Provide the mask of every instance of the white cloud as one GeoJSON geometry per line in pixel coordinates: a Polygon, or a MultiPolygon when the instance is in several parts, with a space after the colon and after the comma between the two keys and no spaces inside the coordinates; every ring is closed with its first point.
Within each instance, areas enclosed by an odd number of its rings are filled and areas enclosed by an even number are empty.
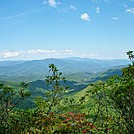
{"type": "Polygon", "coordinates": [[[27,57],[27,56],[30,57],[34,57],[32,58],[37,57],[52,57],[59,56],[61,57],[67,55],[69,55],[74,52],[71,50],[54,50],[40,49],[31,49],[33,50],[22,51],[24,50],[13,51],[5,50],[1,50],[0,53],[0,58],[8,58],[27,57]]]}
{"type": "Polygon", "coordinates": [[[23,60],[27,60],[31,59],[29,60],[37,59],[52,58],[58,58],[73,57],[81,57],[86,58],[97,57],[97,55],[95,54],[83,53],[75,52],[72,50],[56,50],[40,49],[33,49],[31,50],[25,50],[27,51],[22,50],[14,51],[4,50],[0,50],[0,59],[10,59],[21,60],[19,59],[23,60]]]}
{"type": "Polygon", "coordinates": [[[78,57],[86,58],[97,57],[99,56],[96,54],[89,54],[83,53],[85,54],[78,54],[78,57]]]}
{"type": "Polygon", "coordinates": [[[81,14],[81,18],[80,16],[81,20],[87,21],[90,21],[90,17],[89,17],[88,13],[85,13],[81,14]]]}
{"type": "Polygon", "coordinates": [[[128,8],[124,11],[131,13],[133,13],[134,15],[134,8],[128,8]]]}
{"type": "Polygon", "coordinates": [[[119,20],[119,18],[117,17],[112,17],[113,20],[119,20]]]}
{"type": "Polygon", "coordinates": [[[4,51],[0,51],[0,57],[6,58],[10,58],[18,56],[25,53],[24,51],[15,51],[3,50],[4,51]]]}
{"type": "Polygon", "coordinates": [[[63,53],[72,53],[74,51],[70,50],[53,50],[39,49],[32,49],[34,50],[29,50],[25,53],[30,54],[34,54],[32,55],[37,54],[50,54],[63,53]]]}
{"type": "Polygon", "coordinates": [[[96,7],[96,13],[99,14],[100,12],[100,7],[96,7]]]}
{"type": "Polygon", "coordinates": [[[78,10],[77,9],[74,5],[70,5],[70,9],[74,10],[78,10]]]}
{"type": "Polygon", "coordinates": [[[60,2],[56,2],[56,0],[44,0],[43,3],[44,5],[49,4],[50,6],[55,8],[55,6],[56,8],[58,4],[59,6],[60,2]]]}
{"type": "Polygon", "coordinates": [[[56,1],[54,0],[48,0],[49,5],[53,7],[56,7],[57,5],[56,1]]]}

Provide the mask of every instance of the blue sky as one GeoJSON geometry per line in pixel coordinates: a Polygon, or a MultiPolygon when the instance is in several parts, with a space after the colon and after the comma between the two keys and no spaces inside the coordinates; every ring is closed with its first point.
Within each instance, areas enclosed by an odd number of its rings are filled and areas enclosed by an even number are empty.
{"type": "Polygon", "coordinates": [[[126,58],[126,51],[130,50],[134,50],[134,0],[0,0],[0,60],[7,60],[30,59],[41,59],[55,57],[55,58],[68,57],[81,57],[103,59],[121,59],[126,58]]]}

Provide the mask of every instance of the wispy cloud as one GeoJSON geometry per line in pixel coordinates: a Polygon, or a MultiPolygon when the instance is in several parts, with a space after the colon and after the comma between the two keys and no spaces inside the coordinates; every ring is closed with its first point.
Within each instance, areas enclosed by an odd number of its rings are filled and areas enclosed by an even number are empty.
{"type": "Polygon", "coordinates": [[[35,11],[30,11],[26,12],[13,15],[4,17],[1,17],[0,20],[10,20],[15,18],[19,18],[20,17],[25,16],[36,13],[42,10],[33,10],[35,11]]]}
{"type": "Polygon", "coordinates": [[[70,9],[74,10],[78,10],[77,9],[74,5],[70,5],[70,9]]]}
{"type": "Polygon", "coordinates": [[[99,14],[100,12],[100,7],[96,7],[96,13],[99,14]]]}
{"type": "Polygon", "coordinates": [[[5,50],[1,50],[0,53],[0,57],[3,58],[9,58],[18,56],[25,53],[24,51],[13,51],[5,50]]]}
{"type": "Polygon", "coordinates": [[[71,57],[81,57],[86,58],[97,57],[97,54],[92,54],[82,53],[76,52],[72,50],[55,50],[39,49],[31,49],[33,50],[28,50],[26,51],[22,50],[14,51],[4,50],[0,50],[0,59],[36,59],[51,58],[56,58],[71,57]]]}
{"type": "Polygon", "coordinates": [[[60,2],[58,2],[55,0],[44,0],[43,3],[43,4],[47,5],[45,4],[49,4],[50,6],[56,8],[59,4],[60,6],[60,2]]]}
{"type": "Polygon", "coordinates": [[[86,21],[90,21],[90,17],[88,13],[83,13],[84,14],[81,14],[80,18],[82,19],[80,20],[86,21]]]}
{"type": "Polygon", "coordinates": [[[19,24],[23,22],[23,20],[18,20],[20,21],[11,22],[4,24],[6,23],[0,23],[0,27],[6,27],[19,24]]]}
{"type": "Polygon", "coordinates": [[[28,50],[26,51],[22,50],[16,51],[2,50],[0,52],[0,57],[3,58],[9,58],[21,56],[26,55],[24,56],[29,55],[34,56],[32,57],[39,55],[37,56],[41,55],[39,56],[43,55],[52,57],[50,56],[54,55],[52,56],[57,55],[64,55],[69,54],[73,52],[72,50],[53,50],[39,49],[31,49],[33,50],[28,50]]]}
{"type": "Polygon", "coordinates": [[[70,50],[53,50],[39,49],[32,49],[34,50],[29,50],[24,52],[28,54],[34,54],[32,55],[37,54],[50,54],[63,53],[72,53],[74,51],[70,50]]]}
{"type": "Polygon", "coordinates": [[[56,7],[57,6],[57,2],[54,0],[48,0],[49,5],[52,7],[56,7]]]}
{"type": "MultiPolygon", "coordinates": [[[[134,7],[129,7],[125,2],[124,4],[125,12],[133,13],[134,15],[134,7]]],[[[134,0],[130,1],[133,2],[134,0]]]]}
{"type": "Polygon", "coordinates": [[[112,20],[117,20],[118,22],[119,18],[117,17],[112,17],[112,20]]]}
{"type": "Polygon", "coordinates": [[[131,13],[133,13],[134,15],[134,8],[128,8],[124,11],[131,13]]]}
{"type": "Polygon", "coordinates": [[[43,10],[41,9],[38,10],[30,11],[22,13],[12,15],[3,17],[0,17],[0,27],[6,27],[18,24],[22,23],[24,20],[22,17],[30,15],[41,11],[43,10]]]}
{"type": "Polygon", "coordinates": [[[95,57],[93,58],[98,57],[98,55],[96,54],[89,54],[85,53],[81,54],[78,53],[78,57],[87,58],[95,57]]]}

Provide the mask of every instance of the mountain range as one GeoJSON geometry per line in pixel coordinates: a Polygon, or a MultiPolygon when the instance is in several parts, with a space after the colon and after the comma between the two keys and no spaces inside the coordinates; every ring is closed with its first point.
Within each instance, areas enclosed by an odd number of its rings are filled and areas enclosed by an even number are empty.
{"type": "Polygon", "coordinates": [[[130,61],[126,60],[103,60],[93,59],[83,58],[71,57],[73,58],[69,58],[55,59],[53,58],[49,59],[39,60],[21,61],[0,61],[0,80],[9,81],[27,81],[29,82],[35,80],[44,79],[47,74],[48,76],[49,72],[49,67],[48,69],[49,64],[54,63],[61,72],[63,72],[63,75],[67,76],[69,78],[75,79],[75,77],[79,76],[84,79],[90,76],[95,75],[99,73],[103,73],[109,69],[120,69],[123,67],[128,65],[130,61]]]}

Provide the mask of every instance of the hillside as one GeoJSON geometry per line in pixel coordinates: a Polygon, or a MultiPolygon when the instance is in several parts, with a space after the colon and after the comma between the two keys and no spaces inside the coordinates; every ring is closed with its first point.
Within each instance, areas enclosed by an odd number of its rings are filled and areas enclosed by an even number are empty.
{"type": "MultiPolygon", "coordinates": [[[[115,74],[121,75],[121,69],[110,69],[104,72],[95,74],[96,75],[86,74],[85,78],[86,76],[86,83],[83,78],[82,76],[81,79],[77,79],[80,77],[81,73],[74,74],[73,78],[71,78],[72,76],[70,75],[71,77],[67,77],[66,83],[61,82],[61,85],[65,86],[69,86],[69,92],[65,95],[69,96],[73,96],[78,99],[80,99],[80,97],[84,95],[87,90],[91,90],[91,86],[90,88],[89,84],[95,82],[99,80],[103,80],[104,81],[106,80],[115,74]],[[76,79],[76,81],[71,80],[73,79],[76,79]]],[[[50,86],[48,87],[45,80],[36,80],[27,83],[28,85],[28,89],[26,90],[30,91],[31,94],[29,98],[28,98],[20,104],[20,107],[23,108],[30,108],[34,107],[34,99],[38,96],[42,96],[44,97],[47,90],[51,90],[51,88],[50,86]]],[[[18,82],[14,82],[0,81],[0,85],[2,82],[4,85],[12,87],[17,90],[21,87],[20,86],[18,82]]],[[[84,72],[83,75],[84,77],[84,72]]]]}
{"type": "Polygon", "coordinates": [[[34,81],[39,79],[43,79],[46,77],[44,76],[48,74],[48,65],[52,63],[54,63],[60,70],[62,72],[70,79],[71,77],[71,80],[77,81],[77,78],[79,78],[78,82],[84,79],[86,80],[84,81],[89,81],[85,79],[87,79],[90,76],[94,75],[100,72],[103,72],[109,69],[112,69],[116,67],[121,66],[118,68],[121,68],[127,65],[130,62],[127,60],[102,60],[79,58],[66,58],[64,59],[47,59],[41,60],[23,61],[0,61],[0,80],[9,81],[25,81],[29,82],[30,81],[34,81]],[[79,76],[81,77],[76,77],[79,76]]]}

